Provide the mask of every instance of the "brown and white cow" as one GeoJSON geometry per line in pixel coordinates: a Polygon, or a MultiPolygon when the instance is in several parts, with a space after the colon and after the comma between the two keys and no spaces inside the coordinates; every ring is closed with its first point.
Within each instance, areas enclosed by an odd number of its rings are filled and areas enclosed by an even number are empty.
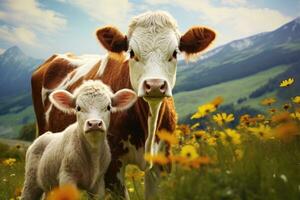
{"type": "Polygon", "coordinates": [[[75,121],[75,116],[62,113],[49,102],[49,94],[56,89],[65,89],[71,92],[82,84],[83,80],[94,79],[100,79],[106,84],[110,86],[114,92],[124,88],[133,89],[139,97],[135,105],[126,112],[112,114],[108,138],[112,154],[112,161],[106,176],[106,186],[122,192],[128,197],[124,182],[125,168],[127,164],[137,164],[141,170],[145,170],[145,195],[146,199],[152,198],[155,193],[156,179],[152,172],[158,168],[146,163],[143,158],[145,153],[155,154],[165,146],[154,136],[157,130],[165,129],[170,132],[174,131],[176,124],[176,114],[172,94],[172,90],[175,84],[176,75],[177,53],[182,52],[188,56],[202,52],[215,38],[215,33],[209,28],[194,26],[181,36],[178,30],[176,21],[166,12],[159,11],[155,12],[147,12],[136,17],[131,21],[127,35],[124,35],[114,27],[105,27],[97,30],[96,34],[99,41],[109,52],[106,56],[89,55],[77,56],[70,54],[54,55],[42,64],[32,75],[32,90],[33,100],[38,126],[38,133],[42,134],[47,131],[57,132],[62,130],[75,121]],[[125,52],[129,55],[127,59],[125,52]]]}

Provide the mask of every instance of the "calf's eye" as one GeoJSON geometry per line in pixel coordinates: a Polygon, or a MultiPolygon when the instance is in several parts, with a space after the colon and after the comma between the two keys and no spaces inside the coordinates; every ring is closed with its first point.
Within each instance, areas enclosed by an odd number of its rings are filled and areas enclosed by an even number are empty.
{"type": "Polygon", "coordinates": [[[81,111],[81,107],[77,105],[76,107],[76,111],[80,112],[81,111]]]}
{"type": "Polygon", "coordinates": [[[109,104],[107,107],[108,112],[109,111],[111,110],[111,106],[109,104]]]}
{"type": "Polygon", "coordinates": [[[131,59],[134,58],[135,55],[133,50],[130,50],[130,57],[131,59]]]}

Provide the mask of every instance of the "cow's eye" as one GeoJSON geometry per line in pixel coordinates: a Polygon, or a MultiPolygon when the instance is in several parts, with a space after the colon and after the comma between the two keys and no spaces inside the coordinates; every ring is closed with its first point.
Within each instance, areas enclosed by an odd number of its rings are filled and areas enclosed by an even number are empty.
{"type": "Polygon", "coordinates": [[[168,61],[171,62],[173,58],[174,59],[177,59],[177,51],[175,50],[172,55],[172,57],[170,57],[168,61]]]}
{"type": "Polygon", "coordinates": [[[173,58],[177,59],[177,51],[175,50],[172,55],[173,58]]]}
{"type": "Polygon", "coordinates": [[[135,54],[133,50],[130,50],[130,58],[136,60],[134,61],[139,61],[139,60],[135,54]]]}
{"type": "Polygon", "coordinates": [[[81,111],[81,107],[77,105],[76,107],[76,111],[80,112],[81,111]]]}
{"type": "Polygon", "coordinates": [[[110,111],[111,110],[111,106],[109,104],[107,107],[107,111],[110,111]]]}
{"type": "Polygon", "coordinates": [[[130,50],[130,57],[131,59],[134,58],[135,55],[133,50],[130,50]]]}

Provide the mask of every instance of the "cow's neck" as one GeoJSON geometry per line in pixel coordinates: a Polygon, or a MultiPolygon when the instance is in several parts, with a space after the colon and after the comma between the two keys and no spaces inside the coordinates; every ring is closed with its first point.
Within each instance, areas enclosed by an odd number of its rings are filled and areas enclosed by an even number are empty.
{"type": "MultiPolygon", "coordinates": [[[[148,154],[152,155],[152,156],[156,154],[156,152],[154,152],[154,148],[155,136],[157,128],[158,119],[160,108],[162,103],[162,99],[154,100],[153,99],[149,100],[145,99],[147,102],[149,106],[149,110],[147,122],[148,128],[148,134],[146,139],[145,148],[145,153],[148,154]]],[[[152,164],[151,162],[149,168],[152,168],[152,164]]]]}

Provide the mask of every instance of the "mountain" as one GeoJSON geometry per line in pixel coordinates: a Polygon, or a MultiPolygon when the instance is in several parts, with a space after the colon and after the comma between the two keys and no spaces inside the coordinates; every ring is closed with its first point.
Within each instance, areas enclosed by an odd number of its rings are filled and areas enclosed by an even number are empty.
{"type": "Polygon", "coordinates": [[[32,71],[42,62],[42,60],[33,58],[26,55],[16,46],[13,46],[5,51],[4,53],[0,55],[0,86],[1,96],[17,95],[22,92],[27,92],[30,88],[30,79],[32,71]]]}
{"type": "Polygon", "coordinates": [[[42,60],[33,58],[26,55],[16,46],[12,46],[0,55],[0,95],[1,93],[0,102],[0,136],[11,137],[17,137],[22,126],[27,123],[34,121],[34,116],[32,107],[32,103],[30,89],[30,80],[32,72],[38,65],[42,63],[42,60]]]}
{"type": "Polygon", "coordinates": [[[249,37],[234,41],[214,49],[202,55],[200,59],[194,63],[182,63],[178,67],[178,73],[174,96],[176,105],[176,109],[181,120],[189,119],[190,114],[196,111],[198,105],[208,102],[217,96],[221,96],[225,97],[225,103],[231,104],[236,108],[248,107],[252,109],[263,110],[259,105],[259,101],[266,96],[271,95],[278,97],[280,101],[284,102],[293,94],[299,93],[300,89],[300,84],[297,80],[292,89],[284,91],[278,89],[278,85],[281,80],[291,77],[300,80],[300,17],[297,18],[273,31],[261,33],[249,37]]]}
{"type": "Polygon", "coordinates": [[[262,33],[242,39],[233,41],[227,44],[214,49],[203,55],[197,62],[178,67],[178,71],[177,84],[174,92],[177,93],[183,91],[190,91],[206,87],[227,81],[249,76],[264,70],[269,69],[278,65],[283,65],[299,61],[300,56],[300,18],[296,18],[296,19],[271,32],[262,33]]]}

